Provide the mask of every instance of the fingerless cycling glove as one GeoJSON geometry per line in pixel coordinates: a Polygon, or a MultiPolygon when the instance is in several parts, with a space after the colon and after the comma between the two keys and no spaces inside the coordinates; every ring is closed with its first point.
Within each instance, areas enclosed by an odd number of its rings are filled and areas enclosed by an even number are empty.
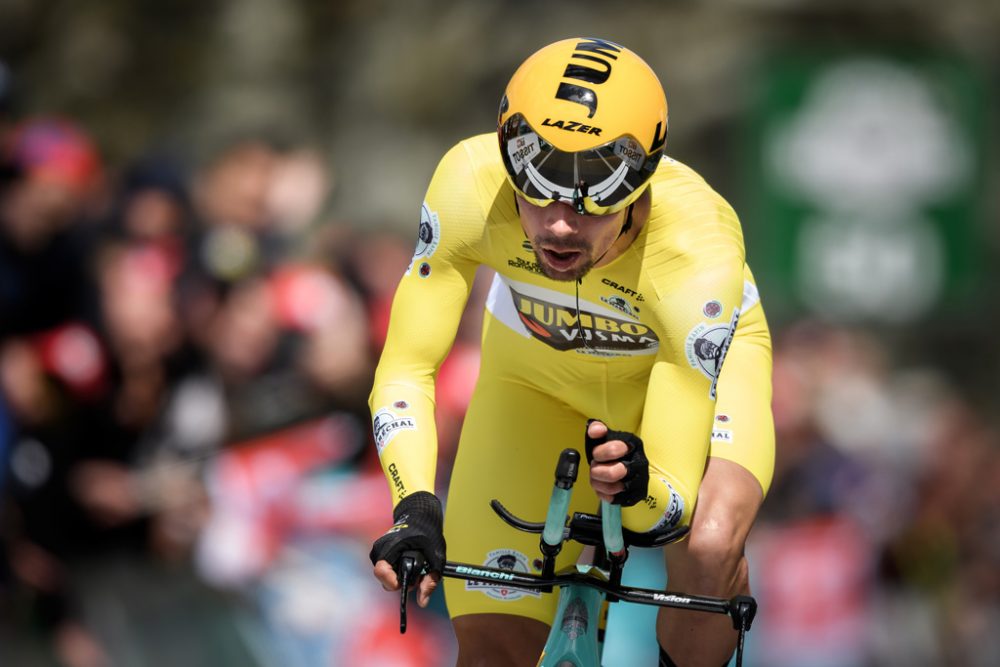
{"type": "Polygon", "coordinates": [[[420,491],[408,495],[398,503],[393,513],[394,524],[386,533],[376,540],[370,553],[370,558],[374,566],[379,560],[386,560],[396,569],[400,557],[405,551],[412,550],[422,552],[427,562],[429,571],[442,571],[445,563],[446,543],[443,534],[443,514],[440,501],[433,493],[420,491]]]}
{"type": "Polygon", "coordinates": [[[622,440],[628,447],[628,453],[616,460],[625,466],[626,474],[622,481],[625,489],[614,495],[612,502],[627,507],[632,506],[645,499],[648,493],[649,475],[649,464],[644,452],[643,443],[640,437],[630,432],[616,431],[609,429],[605,435],[599,438],[592,438],[589,434],[589,426],[594,420],[588,420],[585,438],[585,447],[588,464],[593,464],[593,450],[596,446],[612,440],[622,440]]]}

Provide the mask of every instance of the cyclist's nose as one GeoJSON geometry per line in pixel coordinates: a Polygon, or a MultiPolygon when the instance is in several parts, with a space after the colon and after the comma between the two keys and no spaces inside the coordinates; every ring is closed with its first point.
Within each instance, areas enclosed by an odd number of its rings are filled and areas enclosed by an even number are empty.
{"type": "Polygon", "coordinates": [[[578,217],[571,205],[561,202],[554,202],[546,208],[547,217],[546,224],[550,233],[559,236],[569,236],[575,234],[578,228],[578,217]]]}

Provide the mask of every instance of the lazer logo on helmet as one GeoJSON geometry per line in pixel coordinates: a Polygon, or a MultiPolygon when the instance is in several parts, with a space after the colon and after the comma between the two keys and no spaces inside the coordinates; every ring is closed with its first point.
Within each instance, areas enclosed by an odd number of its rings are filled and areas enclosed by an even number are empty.
{"type": "Polygon", "coordinates": [[[545,118],[540,125],[558,128],[563,130],[590,134],[597,136],[601,136],[602,128],[595,127],[575,121],[567,120],[553,120],[550,118],[545,118]]]}

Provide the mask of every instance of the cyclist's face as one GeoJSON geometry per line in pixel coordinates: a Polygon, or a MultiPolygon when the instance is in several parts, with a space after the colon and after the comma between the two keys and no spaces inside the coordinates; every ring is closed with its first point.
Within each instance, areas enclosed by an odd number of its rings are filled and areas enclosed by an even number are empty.
{"type": "Polygon", "coordinates": [[[532,243],[535,254],[543,274],[552,279],[568,281],[576,280],[584,276],[615,242],[624,222],[625,211],[602,216],[583,215],[576,213],[572,206],[563,202],[555,202],[545,206],[537,206],[518,196],[518,204],[522,228],[532,243]]]}

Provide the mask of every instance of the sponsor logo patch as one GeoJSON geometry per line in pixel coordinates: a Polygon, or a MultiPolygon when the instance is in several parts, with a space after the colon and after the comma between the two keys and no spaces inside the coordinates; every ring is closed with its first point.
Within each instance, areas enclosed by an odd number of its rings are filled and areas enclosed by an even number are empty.
{"type": "Polygon", "coordinates": [[[719,429],[717,428],[712,430],[711,443],[731,443],[733,439],[732,431],[728,429],[719,429]]]}
{"type": "Polygon", "coordinates": [[[542,271],[540,265],[536,262],[529,261],[519,257],[507,260],[508,266],[512,268],[528,271],[532,273],[541,275],[542,271]]]}
{"type": "Polygon", "coordinates": [[[637,302],[641,302],[645,301],[643,294],[633,289],[623,286],[616,282],[608,278],[603,278],[601,283],[623,293],[626,296],[634,298],[637,302]]]}
{"type": "MultiPolygon", "coordinates": [[[[397,498],[400,499],[404,498],[407,494],[407,490],[401,476],[395,463],[391,463],[388,467],[394,492],[397,498]]],[[[402,520],[408,520],[408,514],[400,519],[402,520]]]]}
{"type": "Polygon", "coordinates": [[[558,128],[566,131],[590,134],[600,136],[603,128],[588,125],[577,121],[557,119],[545,118],[540,125],[558,128]]]}
{"type": "MultiPolygon", "coordinates": [[[[497,583],[487,583],[471,581],[466,581],[465,588],[471,591],[480,591],[492,598],[503,601],[513,601],[527,596],[540,597],[539,592],[514,587],[504,583],[502,575],[489,574],[489,577],[497,579],[497,583]]],[[[523,553],[510,549],[498,549],[488,553],[483,565],[487,567],[514,572],[528,573],[528,559],[523,553]]]]}
{"type": "Polygon", "coordinates": [[[669,500],[660,520],[652,530],[667,528],[671,528],[677,525],[683,516],[685,504],[683,499],[677,491],[673,489],[669,482],[661,477],[660,482],[667,487],[669,500]]]}
{"type": "Polygon", "coordinates": [[[573,350],[616,354],[652,354],[658,349],[659,339],[651,329],[640,322],[586,311],[577,312],[574,308],[558,304],[539,297],[520,292],[510,286],[510,291],[518,318],[532,337],[559,351],[573,350]]]}
{"type": "Polygon", "coordinates": [[[625,298],[615,295],[608,297],[604,296],[600,297],[601,301],[622,312],[630,317],[637,317],[638,308],[633,307],[625,298]]]}
{"type": "Polygon", "coordinates": [[[416,423],[414,418],[406,416],[399,416],[385,408],[377,410],[373,417],[373,432],[379,456],[383,450],[392,440],[399,431],[404,430],[416,430],[416,423]]]}
{"type": "Polygon", "coordinates": [[[691,367],[700,371],[711,380],[710,393],[711,398],[716,398],[716,386],[719,374],[738,322],[739,310],[735,309],[729,325],[718,324],[712,325],[702,322],[695,326],[688,334],[685,345],[686,356],[691,367]]]}
{"type": "MultiPolygon", "coordinates": [[[[414,263],[421,259],[431,257],[439,246],[440,240],[440,226],[437,214],[429,208],[425,201],[421,208],[418,236],[413,257],[406,272],[408,276],[414,263]]],[[[429,274],[429,265],[426,270],[429,274]]]]}

